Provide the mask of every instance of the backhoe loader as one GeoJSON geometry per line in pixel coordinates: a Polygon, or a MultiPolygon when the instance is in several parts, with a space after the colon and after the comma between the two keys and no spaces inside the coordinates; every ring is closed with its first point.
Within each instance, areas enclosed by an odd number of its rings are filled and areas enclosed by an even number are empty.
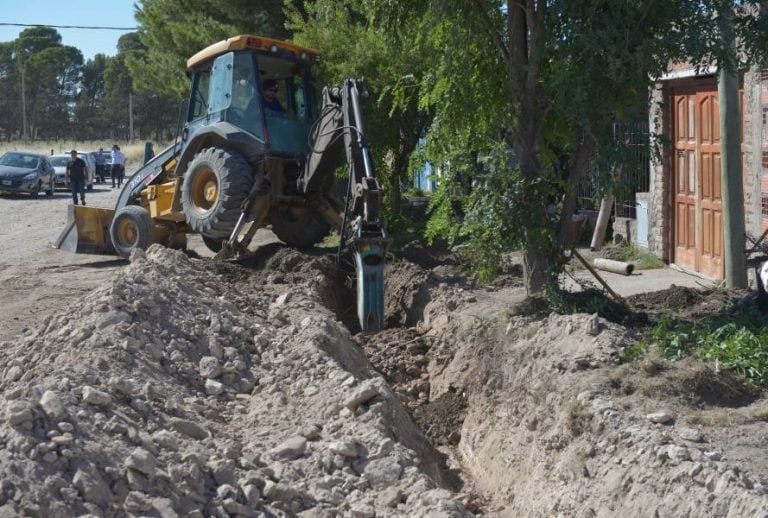
{"type": "Polygon", "coordinates": [[[141,167],[126,183],[113,210],[70,205],[68,223],[55,246],[76,253],[106,253],[128,257],[132,250],[159,243],[172,247],[184,247],[188,233],[198,233],[217,258],[235,258],[244,254],[256,230],[269,225],[277,237],[293,248],[309,248],[323,240],[334,227],[340,232],[339,258],[344,250],[354,254],[358,318],[363,332],[383,329],[384,315],[384,259],[388,242],[380,209],[381,193],[363,128],[360,100],[364,93],[362,81],[348,78],[340,86],[323,88],[322,105],[318,108],[310,67],[320,59],[318,51],[269,38],[241,35],[213,44],[191,57],[186,64],[191,86],[186,121],[177,141],[141,167]],[[337,194],[335,172],[346,162],[349,175],[344,196],[337,194]]]}

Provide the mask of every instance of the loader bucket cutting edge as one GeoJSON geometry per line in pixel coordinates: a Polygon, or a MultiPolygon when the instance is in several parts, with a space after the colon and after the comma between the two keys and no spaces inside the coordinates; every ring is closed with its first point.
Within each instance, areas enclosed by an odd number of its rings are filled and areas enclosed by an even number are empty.
{"type": "Polygon", "coordinates": [[[359,323],[363,332],[375,332],[384,329],[384,262],[385,247],[377,243],[366,242],[356,244],[355,258],[357,278],[357,308],[359,323]]]}
{"type": "Polygon", "coordinates": [[[100,254],[115,255],[109,236],[109,227],[114,215],[114,210],[71,205],[68,208],[67,224],[55,242],[55,248],[74,253],[100,254]]]}

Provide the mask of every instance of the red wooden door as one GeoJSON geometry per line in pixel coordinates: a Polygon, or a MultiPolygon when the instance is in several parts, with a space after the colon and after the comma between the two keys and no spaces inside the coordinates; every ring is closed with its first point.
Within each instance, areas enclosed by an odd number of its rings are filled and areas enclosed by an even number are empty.
{"type": "Polygon", "coordinates": [[[703,274],[712,278],[722,278],[724,274],[723,245],[723,218],[721,188],[720,139],[719,112],[716,87],[713,83],[703,87],[678,89],[673,90],[674,174],[673,219],[674,262],[680,266],[703,274]]]}
{"type": "Polygon", "coordinates": [[[700,182],[698,192],[700,203],[699,213],[701,223],[700,236],[700,246],[696,249],[699,260],[698,271],[709,277],[721,279],[724,275],[723,246],[723,220],[721,186],[721,168],[719,110],[716,92],[701,92],[697,94],[698,114],[700,118],[697,134],[698,154],[700,165],[700,182]]]}
{"type": "Polygon", "coordinates": [[[696,128],[695,120],[696,108],[696,95],[694,91],[676,91],[673,96],[674,173],[673,177],[674,183],[674,225],[673,229],[674,249],[674,262],[683,267],[695,270],[697,266],[696,253],[697,242],[696,235],[696,128]]]}

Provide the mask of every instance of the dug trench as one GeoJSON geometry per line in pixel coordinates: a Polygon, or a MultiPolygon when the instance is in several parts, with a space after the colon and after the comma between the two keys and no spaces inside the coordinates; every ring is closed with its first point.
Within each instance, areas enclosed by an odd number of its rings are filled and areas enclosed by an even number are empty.
{"type": "MultiPolygon", "coordinates": [[[[761,394],[737,379],[693,361],[671,364],[655,359],[621,363],[622,353],[637,340],[636,319],[607,312],[614,321],[586,313],[563,315],[531,310],[514,270],[495,286],[477,287],[443,258],[413,248],[391,263],[387,271],[387,330],[367,336],[353,332],[348,278],[339,277],[332,256],[306,255],[277,246],[265,247],[243,264],[218,263],[153,246],[71,308],[52,313],[38,326],[0,346],[0,515],[36,516],[470,516],[616,516],[761,516],[768,508],[765,486],[768,473],[765,421],[768,409],[761,394]]],[[[710,303],[712,296],[685,307],[710,303]]]]}

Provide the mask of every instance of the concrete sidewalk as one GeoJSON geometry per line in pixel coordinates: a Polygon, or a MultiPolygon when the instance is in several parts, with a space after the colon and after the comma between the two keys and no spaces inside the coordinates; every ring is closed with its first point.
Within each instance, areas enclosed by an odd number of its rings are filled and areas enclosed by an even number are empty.
{"type": "MultiPolygon", "coordinates": [[[[702,289],[712,288],[718,283],[686,272],[673,267],[635,271],[632,275],[627,276],[599,270],[597,272],[616,293],[624,297],[637,294],[664,290],[670,288],[672,285],[702,289]]],[[[587,281],[602,290],[602,286],[588,270],[584,269],[575,271],[570,275],[566,274],[561,277],[562,286],[571,291],[581,290],[580,286],[571,276],[579,280],[587,281]]]]}

